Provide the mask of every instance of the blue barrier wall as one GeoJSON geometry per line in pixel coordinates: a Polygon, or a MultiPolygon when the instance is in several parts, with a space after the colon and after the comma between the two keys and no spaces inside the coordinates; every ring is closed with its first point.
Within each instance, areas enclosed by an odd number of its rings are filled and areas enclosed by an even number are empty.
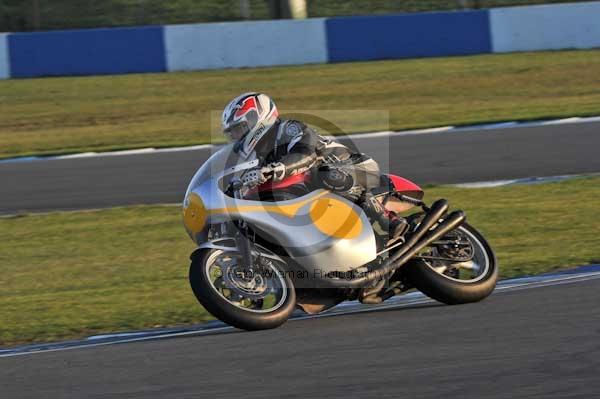
{"type": "Polygon", "coordinates": [[[491,43],[489,27],[489,14],[487,10],[481,11],[440,13],[405,14],[401,15],[338,18],[331,18],[326,21],[327,43],[330,62],[403,58],[487,53],[491,51],[491,43]]]}
{"type": "Polygon", "coordinates": [[[101,29],[11,34],[8,38],[11,72],[11,76],[19,78],[42,76],[117,74],[140,72],[166,72],[165,52],[162,27],[141,27],[133,28],[101,29]]]}
{"type": "Polygon", "coordinates": [[[555,49],[600,47],[600,0],[591,2],[504,8],[485,10],[320,19],[197,24],[167,26],[63,31],[31,33],[0,34],[0,79],[13,77],[20,78],[47,76],[114,74],[298,64],[477,54],[496,52],[529,51],[555,49]]]}

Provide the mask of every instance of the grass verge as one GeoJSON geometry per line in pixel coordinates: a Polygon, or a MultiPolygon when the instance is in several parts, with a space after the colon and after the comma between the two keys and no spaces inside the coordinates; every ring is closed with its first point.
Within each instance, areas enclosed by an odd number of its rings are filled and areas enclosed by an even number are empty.
{"type": "Polygon", "coordinates": [[[0,81],[0,158],[38,154],[111,150],[151,146],[164,147],[210,142],[211,121],[210,112],[221,110],[232,97],[244,91],[260,90],[273,96],[284,113],[299,110],[382,110],[390,113],[390,122],[353,111],[343,125],[346,132],[356,132],[502,121],[600,114],[600,50],[528,53],[428,59],[386,61],[179,73],[14,80],[0,81]]]}
{"type": "MultiPolygon", "coordinates": [[[[3,0],[0,9],[0,31],[34,30],[34,9],[38,7],[38,30],[110,27],[118,26],[157,25],[242,20],[239,0],[204,0],[200,2],[193,0],[171,0],[167,2],[158,0],[107,0],[82,5],[81,0],[58,0],[35,3],[19,0],[3,0]]],[[[457,10],[461,8],[461,4],[455,0],[400,1],[329,0],[307,2],[309,17],[325,17],[329,16],[383,14],[405,12],[457,10]]],[[[518,5],[557,3],[566,0],[486,0],[478,5],[485,8],[518,5]]],[[[248,1],[251,19],[258,20],[270,19],[269,6],[268,2],[261,0],[248,1]]]]}
{"type": "MultiPolygon", "coordinates": [[[[188,256],[193,247],[181,224],[179,207],[169,206],[135,206],[94,211],[32,215],[0,220],[0,260],[2,267],[0,278],[0,346],[39,341],[49,341],[79,337],[98,332],[117,331],[202,322],[211,318],[196,302],[187,282],[188,256]]],[[[488,237],[498,256],[503,277],[537,273],[599,261],[600,219],[597,200],[600,196],[600,178],[587,178],[539,185],[476,189],[434,187],[427,190],[427,201],[442,197],[449,198],[453,207],[465,209],[469,220],[488,237]]]]}

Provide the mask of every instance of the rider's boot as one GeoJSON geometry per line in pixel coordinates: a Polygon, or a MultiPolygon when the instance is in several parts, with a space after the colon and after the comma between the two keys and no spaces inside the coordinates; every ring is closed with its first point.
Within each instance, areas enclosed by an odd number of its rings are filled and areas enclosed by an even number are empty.
{"type": "Polygon", "coordinates": [[[388,247],[397,243],[403,238],[408,229],[409,225],[405,218],[398,216],[395,212],[389,211],[385,211],[381,216],[379,220],[380,225],[388,232],[388,240],[385,247],[388,247]]]}
{"type": "Polygon", "coordinates": [[[388,247],[401,240],[408,229],[408,222],[403,218],[397,215],[395,212],[386,210],[380,202],[373,196],[367,193],[363,199],[361,205],[367,214],[373,221],[377,221],[382,230],[387,233],[388,238],[385,246],[388,247]]]}

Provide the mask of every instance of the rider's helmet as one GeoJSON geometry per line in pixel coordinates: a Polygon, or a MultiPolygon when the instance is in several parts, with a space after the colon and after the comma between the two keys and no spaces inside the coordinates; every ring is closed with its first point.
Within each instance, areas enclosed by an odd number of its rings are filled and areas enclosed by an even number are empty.
{"type": "Polygon", "coordinates": [[[223,132],[229,140],[238,142],[238,148],[245,156],[249,155],[263,136],[275,123],[278,117],[278,111],[272,99],[265,94],[257,93],[245,93],[232,100],[225,108],[222,115],[222,124],[223,132]]]}

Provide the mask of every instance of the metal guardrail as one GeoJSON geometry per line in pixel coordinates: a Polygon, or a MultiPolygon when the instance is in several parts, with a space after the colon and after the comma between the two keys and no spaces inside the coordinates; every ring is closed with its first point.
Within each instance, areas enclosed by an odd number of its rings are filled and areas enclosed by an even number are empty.
{"type": "MultiPolygon", "coordinates": [[[[203,22],[269,19],[275,17],[285,17],[286,13],[282,9],[282,4],[293,0],[131,0],[0,0],[0,32],[9,32],[144,25],[159,25],[203,22]]],[[[325,17],[445,10],[468,9],[565,2],[569,0],[369,0],[306,0],[306,13],[308,17],[325,17]]],[[[586,0],[570,0],[576,2],[586,0]]]]}

